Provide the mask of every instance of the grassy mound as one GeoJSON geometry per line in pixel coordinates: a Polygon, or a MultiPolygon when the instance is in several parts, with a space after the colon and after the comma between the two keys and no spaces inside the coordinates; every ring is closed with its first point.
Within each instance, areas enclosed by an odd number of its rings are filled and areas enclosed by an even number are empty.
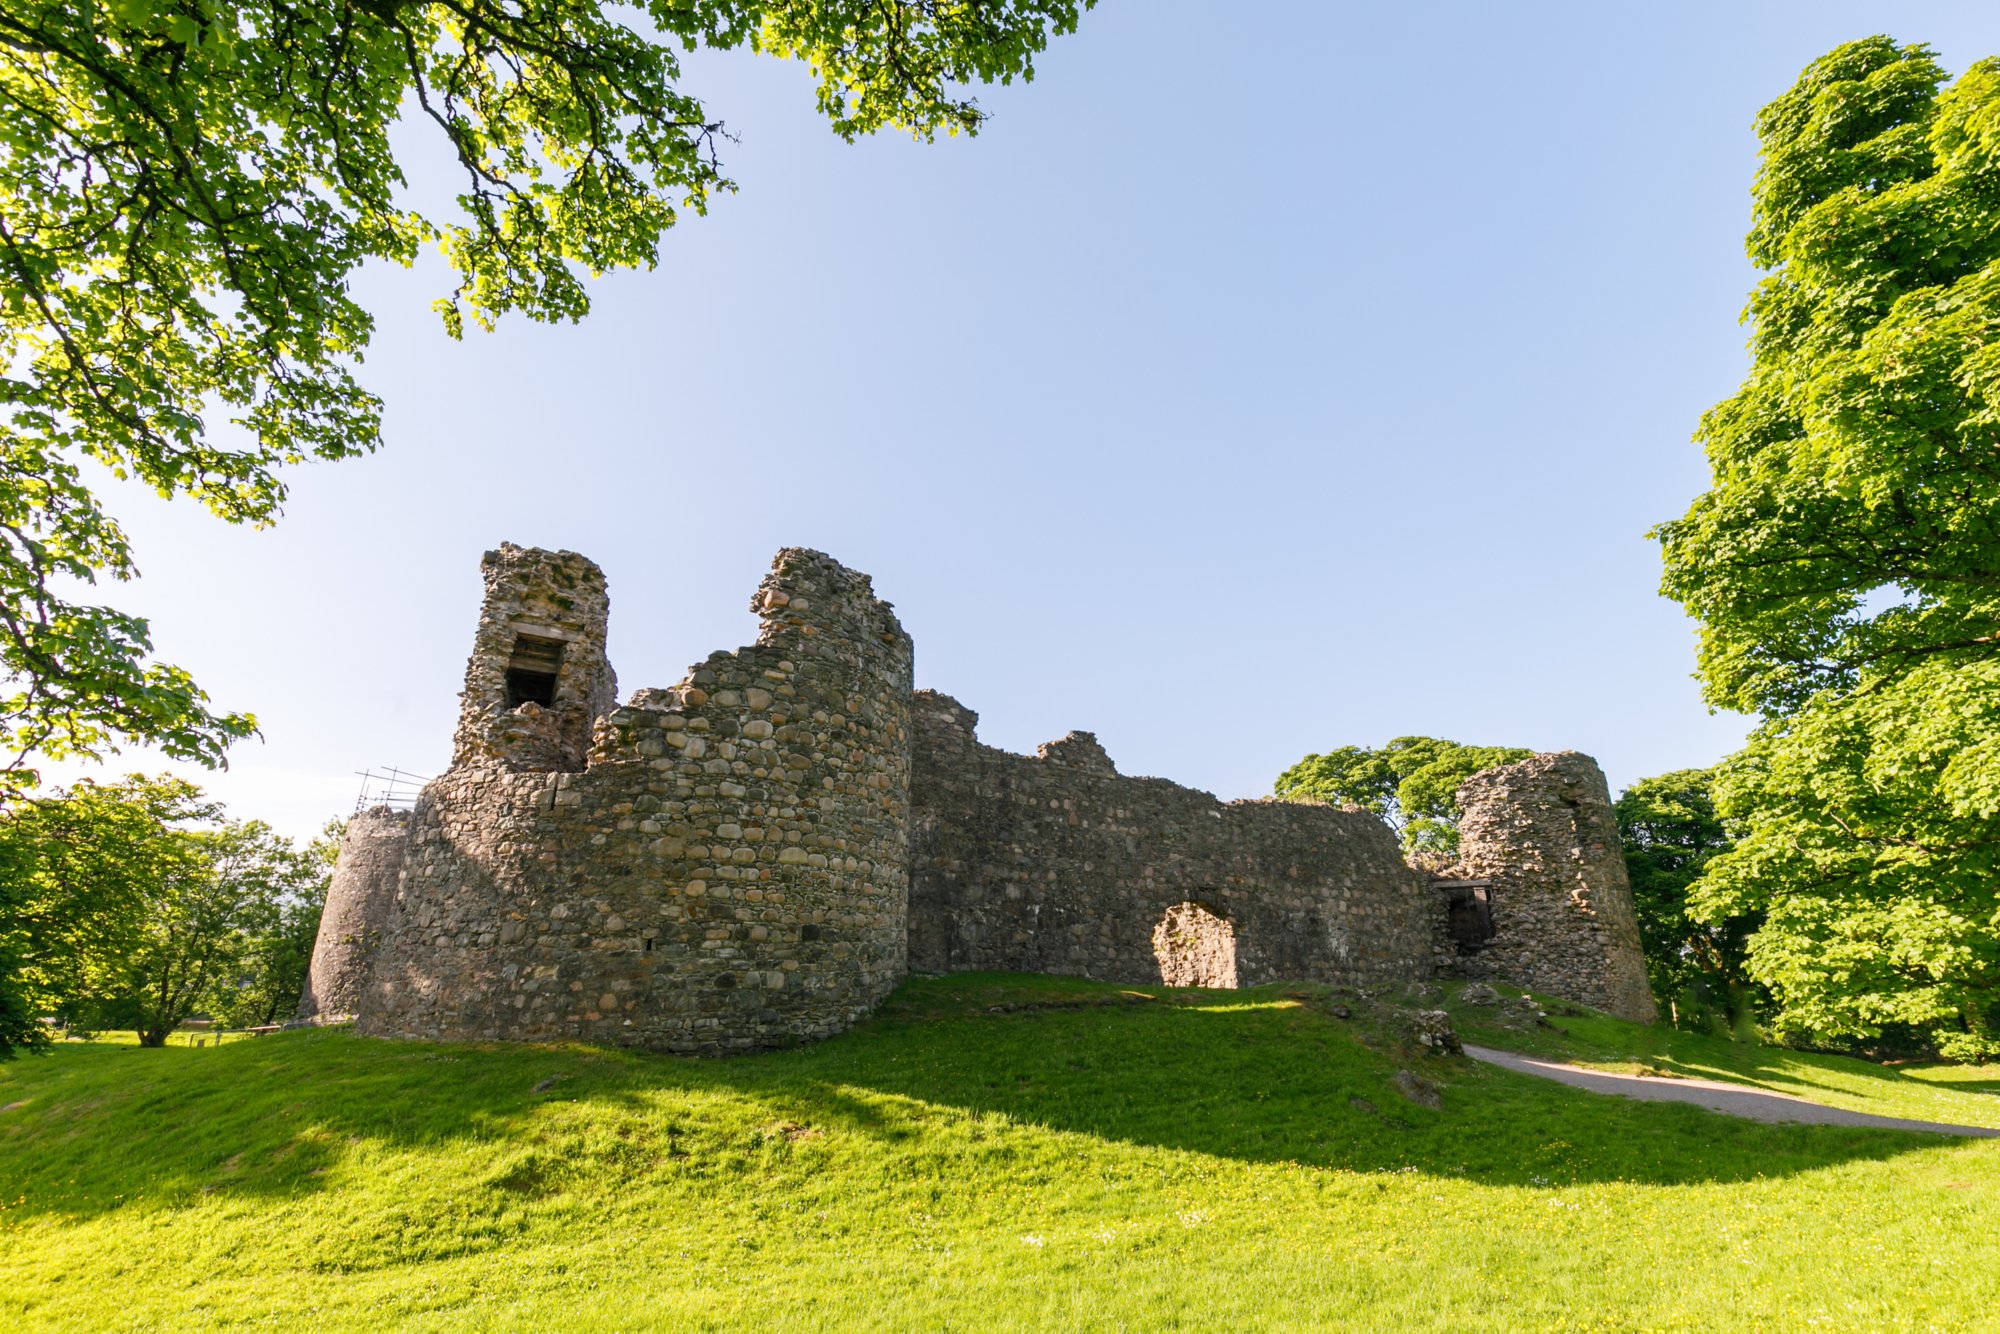
{"type": "MultiPolygon", "coordinates": [[[[1411,1048],[1369,1008],[1312,988],[1187,993],[977,975],[913,981],[868,1025],[816,1048],[718,1063],[578,1048],[429,1046],[309,1031],[196,1050],[75,1044],[0,1068],[0,1323],[12,1328],[184,1328],[246,1323],[302,1328],[1101,1328],[1602,1329],[1975,1328],[2000,1301],[2000,1142],[1733,1121],[1689,1107],[1610,1099],[1411,1048]],[[1402,1071],[1442,1090],[1435,1110],[1398,1091],[1402,1071]]],[[[1896,1071],[1655,1034],[1594,1017],[1557,1018],[1568,1033],[1477,1028],[1492,1011],[1458,1006],[1468,1036],[1491,1044],[1755,1080],[1889,1115],[2000,1125],[1994,1071],[1896,1071]]]]}

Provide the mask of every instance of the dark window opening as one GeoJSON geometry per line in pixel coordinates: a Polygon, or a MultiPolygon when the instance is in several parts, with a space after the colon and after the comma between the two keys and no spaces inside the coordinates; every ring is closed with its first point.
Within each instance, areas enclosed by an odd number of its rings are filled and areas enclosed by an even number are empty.
{"type": "Polygon", "coordinates": [[[516,638],[504,677],[508,708],[515,708],[527,702],[548,708],[554,704],[559,672],[565,645],[562,641],[521,634],[516,638]]]}
{"type": "Polygon", "coordinates": [[[1448,932],[1461,954],[1476,953],[1497,935],[1492,909],[1491,888],[1486,885],[1456,885],[1446,888],[1448,912],[1448,932]]]}
{"type": "Polygon", "coordinates": [[[557,680],[554,674],[530,672],[520,669],[510,668],[506,674],[507,704],[510,709],[525,703],[532,703],[545,707],[553,706],[557,680]]]}

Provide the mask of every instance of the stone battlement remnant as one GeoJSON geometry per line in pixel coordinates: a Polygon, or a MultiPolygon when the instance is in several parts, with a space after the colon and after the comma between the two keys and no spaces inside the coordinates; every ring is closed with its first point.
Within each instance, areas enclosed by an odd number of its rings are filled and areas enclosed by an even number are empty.
{"type": "Polygon", "coordinates": [[[974,737],[975,714],[945,695],[916,693],[911,859],[910,962],[919,971],[995,970],[1057,973],[1128,982],[1199,977],[1232,979],[1187,985],[1251,985],[1283,979],[1380,985],[1419,977],[1431,946],[1430,905],[1422,877],[1404,864],[1388,826],[1367,812],[1272,800],[1226,802],[1161,779],[1121,777],[1092,735],[1076,732],[1028,757],[983,746],[974,737]],[[1172,918],[1165,940],[1184,942],[1162,954],[1155,930],[1172,918]]]}
{"type": "Polygon", "coordinates": [[[1601,777],[1585,756],[1537,756],[1558,779],[1469,784],[1467,867],[1491,865],[1490,937],[1467,938],[1460,910],[1400,858],[1388,829],[1365,812],[1272,801],[1225,802],[1163,780],[1122,776],[1093,734],[1076,731],[1026,757],[979,744],[974,713],[943,694],[912,690],[912,642],[866,577],[813,550],[781,550],[751,604],[761,623],[754,645],[712,655],[672,688],[639,690],[620,707],[604,644],[609,603],[602,571],[581,555],[504,546],[484,557],[485,597],[467,669],[451,769],[427,785],[413,812],[366,811],[349,824],[299,1015],[322,1023],[352,1017],[364,1034],[446,1039],[581,1040],[701,1055],[753,1050],[829,1037],[866,1015],[910,970],[1021,969],[1137,983],[1232,986],[1282,980],[1379,985],[1451,973],[1506,978],[1638,1017],[1644,974],[1601,777]]]}
{"type": "Polygon", "coordinates": [[[1459,788],[1460,822],[1459,878],[1490,881],[1492,934],[1482,946],[1445,969],[1455,975],[1503,980],[1530,989],[1568,998],[1621,1017],[1650,1023],[1656,1018],[1617,823],[1604,776],[1594,761],[1574,751],[1539,755],[1474,775],[1459,788]]]}

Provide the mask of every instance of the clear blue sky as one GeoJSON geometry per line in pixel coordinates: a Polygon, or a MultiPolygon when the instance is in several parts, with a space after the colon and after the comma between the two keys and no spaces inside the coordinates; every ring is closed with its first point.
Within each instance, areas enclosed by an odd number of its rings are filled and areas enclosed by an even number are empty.
{"type": "Polygon", "coordinates": [[[620,690],[677,681],[688,664],[755,634],[746,601],[777,547],[812,545],[872,574],[917,641],[918,680],[979,710],[983,740],[1020,751],[1075,727],[1096,730],[1123,772],[1166,776],[1228,797],[1260,794],[1301,753],[1413,733],[1595,754],[1617,787],[1648,774],[1714,761],[1738,743],[1747,721],[1708,714],[1691,679],[1693,628],[1657,591],[1651,523],[1680,513],[1706,481],[1692,426],[1741,376],[1753,114],[1820,52],[1874,31],[1932,44],[1952,71],[2000,49],[1991,3],[1201,5],[1183,0],[1109,0],[1046,54],[1034,85],[984,92],[992,124],[977,140],[839,142],[815,116],[804,69],[741,55],[699,58],[689,80],[739,139],[726,159],[743,190],[671,232],[658,270],[603,280],[585,324],[446,339],[428,304],[448,283],[437,269],[370,271],[360,285],[381,323],[364,377],[386,400],[387,447],[373,459],[297,469],[285,521],[264,534],[229,529],[189,505],[120,498],[146,577],[107,599],[153,617],[159,649],[264,728],[209,785],[235,810],[301,833],[352,807],[360,767],[444,765],[479,594],[479,554],[502,540],[581,550],[607,569],[620,690]]]}

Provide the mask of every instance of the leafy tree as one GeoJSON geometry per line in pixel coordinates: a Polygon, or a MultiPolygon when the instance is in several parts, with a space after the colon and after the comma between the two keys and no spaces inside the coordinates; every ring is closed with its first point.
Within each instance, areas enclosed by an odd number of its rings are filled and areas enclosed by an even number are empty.
{"type": "Polygon", "coordinates": [[[47,1043],[47,1034],[38,1020],[44,1009],[37,1002],[37,994],[26,976],[31,940],[23,919],[27,896],[23,864],[15,858],[12,846],[0,836],[0,1060],[8,1059],[21,1050],[41,1047],[47,1043]]]}
{"type": "Polygon", "coordinates": [[[1747,955],[1749,976],[1772,989],[1779,1031],[1822,1038],[1872,1038],[1886,1025],[1916,1024],[1950,1055],[2000,1052],[1994,1009],[2000,993],[2000,470],[2000,60],[1979,61],[1950,84],[1927,48],[1876,37],[1844,45],[1811,65],[1756,121],[1762,149],[1748,253],[1765,274],[1749,301],[1753,365],[1739,392],[1704,415],[1698,433],[1712,465],[1712,485],[1681,519],[1661,525],[1666,590],[1701,621],[1700,676],[1713,704],[1765,715],[1746,752],[1723,773],[1715,791],[1721,816],[1742,828],[1736,847],[1713,858],[1689,899],[1707,921],[1763,916],[1747,955]]]}
{"type": "MultiPolygon", "coordinates": [[[[251,821],[177,833],[182,852],[158,890],[135,946],[123,961],[122,981],[105,1012],[136,1031],[142,1046],[159,1046],[187,1018],[206,1012],[231,1023],[253,1018],[266,1022],[277,1007],[297,1004],[296,987],[287,999],[274,994],[285,979],[273,976],[273,957],[281,970],[286,963],[286,905],[315,897],[323,904],[324,859],[301,852],[262,822],[251,821]]],[[[293,914],[292,931],[296,933],[300,914],[293,914]]]]}
{"type": "Polygon", "coordinates": [[[86,459],[167,495],[188,494],[230,523],[271,523],[285,500],[280,464],[349,457],[377,447],[380,404],[355,377],[374,324],[348,287],[355,268],[374,258],[407,264],[435,244],[458,277],[437,307],[452,335],[515,310],[539,321],[577,320],[590,308],[584,276],[654,263],[662,234],[680,215],[733,188],[716,154],[724,126],[681,81],[684,51],[743,48],[807,63],[818,82],[818,108],[845,139],[891,126],[921,138],[978,131],[984,118],[966,85],[1033,77],[1033,59],[1094,0],[799,0],[651,0],[625,7],[594,0],[395,0],[307,5],[288,0],[11,0],[0,12],[0,780],[33,785],[19,770],[31,755],[95,754],[141,739],[174,757],[214,764],[255,720],[216,710],[185,672],[152,661],[147,621],[73,596],[69,588],[134,574],[133,552],[81,467],[86,459]],[[401,151],[425,146],[398,126],[429,132],[458,171],[457,211],[431,215],[409,205],[401,151]]]}
{"type": "Polygon", "coordinates": [[[1442,860],[1457,852],[1458,840],[1457,789],[1476,772],[1525,759],[1533,752],[1514,748],[1466,746],[1446,739],[1400,736],[1379,749],[1346,746],[1324,754],[1310,754],[1278,776],[1273,792],[1281,798],[1361,806],[1382,818],[1398,834],[1406,853],[1442,860]]]}
{"type": "Polygon", "coordinates": [[[78,783],[71,790],[20,802],[0,828],[0,861],[15,908],[0,944],[17,955],[5,1013],[21,1012],[33,1029],[10,1028],[7,1051],[45,1041],[36,1017],[55,1012],[88,1028],[131,1027],[144,1045],[158,1045],[191,1014],[216,1013],[234,1022],[265,1022],[296,1004],[331,869],[331,849],[319,840],[301,850],[260,822],[225,822],[220,808],[183,780],[135,777],[116,784],[78,783]]]}
{"type": "Polygon", "coordinates": [[[0,950],[10,956],[0,978],[5,1013],[17,1017],[0,1036],[0,1055],[46,1041],[37,1017],[60,1012],[77,1015],[123,994],[126,962],[137,949],[163,885],[184,871],[188,857],[178,827],[217,816],[218,808],[200,800],[198,789],[178,779],[134,777],[118,783],[79,782],[67,792],[16,801],[0,818],[0,893],[9,901],[0,932],[0,950]]]}
{"type": "Polygon", "coordinates": [[[273,837],[266,848],[262,875],[272,894],[264,911],[242,927],[242,946],[234,974],[222,979],[208,1007],[217,1019],[234,1028],[273,1024],[292,1016],[304,990],[344,822],[330,822],[323,836],[296,850],[288,841],[273,837]]]}
{"type": "Polygon", "coordinates": [[[1622,792],[1615,805],[1649,976],[1655,994],[1667,1002],[1676,1027],[1739,1032],[1752,1023],[1763,994],[1747,973],[1747,941],[1761,923],[1755,915],[1702,921],[1689,915],[1688,892],[1712,858],[1733,846],[1714,802],[1714,774],[1708,770],[1682,770],[1638,781],[1622,792]]]}

